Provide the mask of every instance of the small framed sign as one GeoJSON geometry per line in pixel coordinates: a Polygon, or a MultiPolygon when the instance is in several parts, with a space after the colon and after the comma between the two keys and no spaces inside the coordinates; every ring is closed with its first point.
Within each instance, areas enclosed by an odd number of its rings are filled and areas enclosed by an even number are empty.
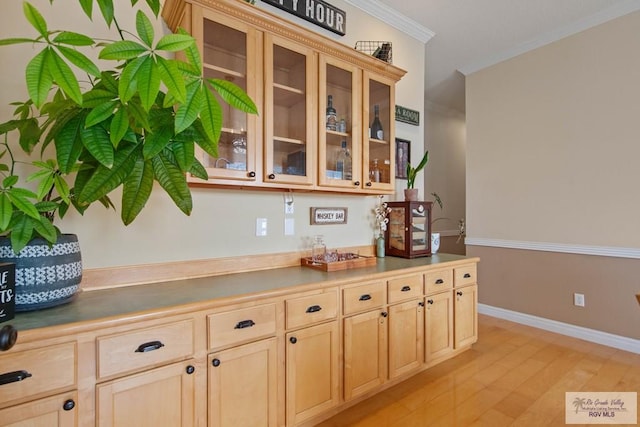
{"type": "Polygon", "coordinates": [[[327,208],[311,207],[311,225],[345,224],[347,223],[347,207],[337,207],[327,208]]]}
{"type": "Polygon", "coordinates": [[[15,264],[11,263],[0,263],[0,323],[3,322],[8,321],[14,318],[15,310],[15,264]]]}
{"type": "Polygon", "coordinates": [[[419,111],[414,110],[397,105],[395,107],[395,117],[396,121],[407,123],[412,125],[419,126],[420,120],[420,115],[419,111]]]}

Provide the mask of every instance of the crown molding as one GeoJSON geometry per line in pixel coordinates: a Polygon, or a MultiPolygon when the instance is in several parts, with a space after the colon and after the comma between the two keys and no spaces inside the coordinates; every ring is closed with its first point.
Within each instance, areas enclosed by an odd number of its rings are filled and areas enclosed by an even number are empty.
{"type": "Polygon", "coordinates": [[[425,44],[436,34],[434,32],[386,5],[376,0],[343,0],[347,3],[358,8],[376,18],[386,23],[425,44]]]}
{"type": "Polygon", "coordinates": [[[640,10],[640,0],[626,0],[590,16],[576,21],[569,25],[549,32],[529,41],[512,48],[487,57],[459,68],[458,71],[466,76],[480,70],[546,45],[609,21],[636,11],[640,10]]]}
{"type": "Polygon", "coordinates": [[[494,247],[512,249],[518,249],[540,251],[575,254],[601,256],[624,258],[640,259],[640,249],[636,248],[609,247],[601,246],[575,245],[541,242],[519,241],[467,237],[465,240],[465,245],[494,247]]]}

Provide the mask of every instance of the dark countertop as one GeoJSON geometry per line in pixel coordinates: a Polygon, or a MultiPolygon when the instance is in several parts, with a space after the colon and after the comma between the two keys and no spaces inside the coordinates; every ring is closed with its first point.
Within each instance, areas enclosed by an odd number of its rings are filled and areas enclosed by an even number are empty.
{"type": "Polygon", "coordinates": [[[300,266],[188,279],[149,284],[80,292],[73,301],[64,305],[37,311],[19,313],[9,322],[20,331],[56,326],[86,324],[104,319],[168,309],[174,307],[185,307],[185,312],[194,304],[219,300],[222,303],[231,303],[259,297],[277,296],[289,292],[293,287],[297,291],[304,291],[304,285],[317,285],[324,282],[335,284],[352,281],[361,278],[370,278],[399,270],[417,270],[428,266],[446,262],[477,261],[477,259],[458,255],[444,254],[437,254],[430,257],[408,259],[393,257],[378,258],[375,266],[332,272],[326,272],[300,266]]]}

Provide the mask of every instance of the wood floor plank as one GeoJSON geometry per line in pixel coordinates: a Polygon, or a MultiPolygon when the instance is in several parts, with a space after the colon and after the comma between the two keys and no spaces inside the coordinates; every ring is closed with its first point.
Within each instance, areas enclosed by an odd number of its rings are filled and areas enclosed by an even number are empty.
{"type": "Polygon", "coordinates": [[[318,425],[322,427],[432,427],[441,426],[445,427],[558,426],[564,425],[565,409],[565,393],[569,391],[638,391],[640,409],[640,355],[568,337],[480,314],[478,323],[479,340],[471,349],[454,358],[441,363],[344,411],[318,425]]]}

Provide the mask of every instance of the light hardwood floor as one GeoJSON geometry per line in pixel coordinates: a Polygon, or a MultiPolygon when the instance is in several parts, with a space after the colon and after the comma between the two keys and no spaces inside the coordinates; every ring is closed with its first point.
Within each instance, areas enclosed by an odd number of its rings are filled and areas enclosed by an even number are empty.
{"type": "Polygon", "coordinates": [[[487,316],[479,315],[479,340],[469,351],[419,374],[406,381],[348,409],[319,425],[325,427],[358,426],[428,427],[443,426],[449,427],[480,426],[565,426],[565,391],[636,391],[640,397],[640,355],[487,316]]]}

